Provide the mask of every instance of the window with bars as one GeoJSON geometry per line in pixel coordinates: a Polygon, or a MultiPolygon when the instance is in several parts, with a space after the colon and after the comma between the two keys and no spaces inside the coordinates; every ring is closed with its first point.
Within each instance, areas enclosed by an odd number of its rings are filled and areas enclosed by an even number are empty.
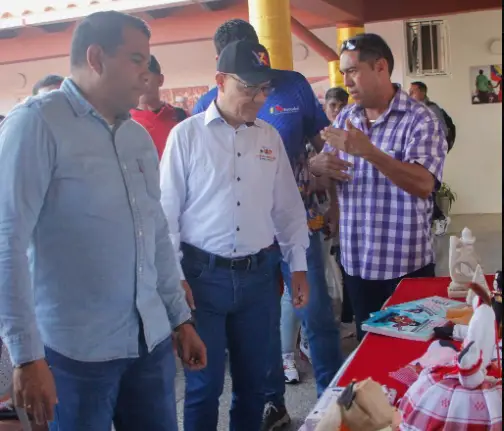
{"type": "Polygon", "coordinates": [[[411,21],[406,23],[406,34],[408,71],[410,76],[421,76],[444,75],[448,74],[448,39],[447,28],[445,22],[440,20],[432,21],[411,21]]]}

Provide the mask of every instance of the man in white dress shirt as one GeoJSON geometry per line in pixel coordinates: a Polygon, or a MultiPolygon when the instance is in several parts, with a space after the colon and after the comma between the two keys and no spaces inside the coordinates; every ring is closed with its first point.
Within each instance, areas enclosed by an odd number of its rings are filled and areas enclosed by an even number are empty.
{"type": "Polygon", "coordinates": [[[225,348],[229,349],[233,387],[233,401],[230,413],[230,431],[259,431],[265,402],[264,387],[269,364],[271,332],[279,303],[278,272],[280,253],[274,242],[276,237],[285,261],[291,266],[294,306],[303,308],[308,299],[306,252],[309,242],[306,214],[281,137],[275,129],[256,116],[272,89],[271,82],[277,72],[270,67],[269,55],[262,45],[241,40],[226,47],[219,58],[216,79],[219,95],[206,112],[194,116],[175,127],[170,135],[161,164],[162,203],[167,217],[174,246],[181,254],[181,267],[189,294],[194,295],[196,328],[208,350],[208,365],[206,371],[186,372],[185,431],[213,431],[217,429],[219,398],[223,389],[225,369],[225,348]]]}

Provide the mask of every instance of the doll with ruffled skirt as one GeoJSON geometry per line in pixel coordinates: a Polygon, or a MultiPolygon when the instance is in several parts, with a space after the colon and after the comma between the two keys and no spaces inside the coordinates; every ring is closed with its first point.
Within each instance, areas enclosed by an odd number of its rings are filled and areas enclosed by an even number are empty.
{"type": "Polygon", "coordinates": [[[497,361],[493,361],[495,348],[499,343],[495,312],[492,307],[492,300],[488,292],[479,285],[471,284],[470,288],[476,293],[473,303],[474,314],[469,324],[468,333],[463,343],[461,352],[454,351],[452,358],[423,370],[418,379],[410,388],[400,404],[402,418],[401,431],[502,431],[502,367],[499,348],[497,361]]]}

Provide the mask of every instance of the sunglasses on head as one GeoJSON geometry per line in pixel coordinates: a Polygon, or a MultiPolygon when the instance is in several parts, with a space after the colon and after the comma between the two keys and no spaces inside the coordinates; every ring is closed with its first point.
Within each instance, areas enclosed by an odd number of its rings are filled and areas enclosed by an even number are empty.
{"type": "Polygon", "coordinates": [[[380,59],[385,57],[381,49],[375,47],[369,46],[369,43],[360,39],[355,38],[351,38],[343,42],[341,49],[341,54],[345,51],[363,51],[376,54],[380,59]]]}

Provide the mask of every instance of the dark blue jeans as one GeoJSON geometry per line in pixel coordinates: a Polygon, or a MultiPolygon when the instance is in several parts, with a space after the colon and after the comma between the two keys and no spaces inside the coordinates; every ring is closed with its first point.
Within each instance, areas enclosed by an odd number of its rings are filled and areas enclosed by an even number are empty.
{"type": "MultiPolygon", "coordinates": [[[[310,239],[310,246],[307,252],[308,271],[307,276],[310,287],[310,293],[308,305],[304,308],[296,311],[305,328],[309,344],[314,372],[317,384],[317,393],[319,397],[329,385],[343,363],[339,327],[335,317],[332,301],[329,295],[325,274],[324,260],[323,256],[321,238],[319,234],[313,234],[310,239]]],[[[275,321],[275,325],[272,331],[275,335],[270,353],[270,363],[271,367],[268,375],[267,396],[267,401],[272,402],[276,405],[284,405],[285,383],[281,351],[280,334],[280,314],[275,321]]],[[[282,266],[282,272],[285,283],[291,294],[291,277],[288,265],[283,261],[282,266]]]]}
{"type": "Polygon", "coordinates": [[[55,421],[50,424],[50,431],[110,431],[113,423],[117,431],[178,431],[174,382],[175,376],[175,359],[170,337],[157,346],[149,355],[145,344],[141,342],[140,357],[136,359],[122,359],[104,362],[81,362],[70,359],[46,347],[46,358],[54,375],[59,401],[55,409],[55,421]]]}
{"type": "Polygon", "coordinates": [[[260,431],[265,402],[264,385],[269,365],[268,361],[270,346],[271,329],[279,307],[278,272],[278,252],[274,250],[264,252],[264,259],[253,259],[250,269],[234,270],[216,265],[215,256],[208,255],[209,261],[205,262],[198,258],[193,248],[186,246],[182,246],[184,255],[182,266],[187,280],[192,289],[196,307],[195,316],[197,330],[207,348],[208,364],[207,369],[196,372],[186,371],[186,392],[184,414],[184,431],[216,431],[218,422],[219,398],[223,391],[226,357],[225,351],[228,347],[233,388],[233,397],[230,412],[230,431],[260,431]]]}

